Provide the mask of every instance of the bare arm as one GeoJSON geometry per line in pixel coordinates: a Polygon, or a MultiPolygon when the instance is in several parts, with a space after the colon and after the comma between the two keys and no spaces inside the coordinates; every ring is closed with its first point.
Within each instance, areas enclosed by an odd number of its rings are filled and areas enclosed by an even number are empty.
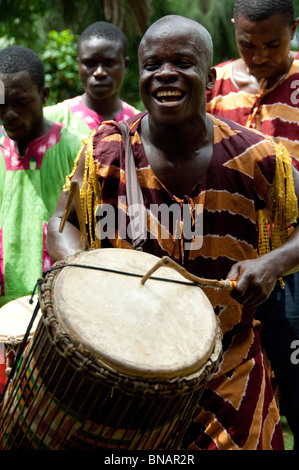
{"type": "MultiPolygon", "coordinates": [[[[299,270],[299,224],[298,224],[287,241],[278,248],[257,259],[242,261],[233,265],[227,277],[228,279],[237,281],[237,287],[232,295],[239,303],[255,306],[260,304],[268,298],[278,279],[286,275],[299,270]]],[[[295,190],[298,201],[299,199],[299,172],[293,169],[295,190]]]]}
{"type": "MultiPolygon", "coordinates": [[[[65,224],[63,231],[59,233],[59,227],[66,203],[68,197],[68,193],[62,191],[55,211],[48,223],[47,237],[46,244],[47,250],[52,260],[55,261],[59,260],[66,256],[72,255],[83,248],[79,226],[74,203],[72,205],[68,219],[65,224]]],[[[76,171],[73,177],[73,181],[78,181],[80,189],[81,188],[83,180],[85,160],[85,149],[83,149],[76,171]]]]}

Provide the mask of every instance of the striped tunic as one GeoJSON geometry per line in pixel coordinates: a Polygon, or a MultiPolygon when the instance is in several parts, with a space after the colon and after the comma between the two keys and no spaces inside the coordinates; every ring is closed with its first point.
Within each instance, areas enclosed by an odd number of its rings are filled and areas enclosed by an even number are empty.
{"type": "Polygon", "coordinates": [[[218,116],[222,116],[235,121],[247,127],[257,128],[266,135],[272,136],[286,147],[293,160],[294,166],[299,170],[299,154],[298,152],[299,136],[299,52],[285,78],[271,89],[265,90],[260,86],[259,92],[255,95],[240,90],[234,81],[232,74],[232,61],[225,62],[216,66],[217,78],[214,88],[207,93],[207,111],[218,116]]]}
{"type": "MultiPolygon", "coordinates": [[[[145,155],[138,131],[143,114],[129,119],[132,150],[146,211],[147,237],[141,249],[161,257],[167,255],[197,276],[214,279],[225,279],[234,262],[258,257],[258,237],[256,211],[265,207],[270,186],[276,170],[276,158],[274,143],[258,132],[249,130],[235,123],[211,116],[214,127],[214,151],[209,167],[190,193],[180,199],[171,193],[154,174],[145,155]],[[156,207],[177,208],[179,216],[162,220],[161,214],[157,214],[156,207]]],[[[253,308],[241,305],[232,298],[227,291],[204,288],[205,292],[210,300],[219,318],[223,334],[223,357],[218,371],[209,383],[183,445],[191,449],[283,449],[283,443],[278,412],[262,359],[259,335],[259,322],[255,321],[253,308]]],[[[98,198],[96,212],[100,216],[100,205],[115,209],[115,222],[111,217],[105,217],[105,225],[102,229],[102,236],[107,236],[113,247],[132,248],[129,229],[130,221],[128,216],[124,151],[121,134],[115,122],[105,122],[93,135],[92,153],[95,167],[89,166],[89,177],[94,199],[98,198]],[[98,177],[92,180],[92,172],[98,177]],[[102,189],[99,193],[98,181],[102,189]]],[[[98,237],[100,232],[97,224],[98,237]]]]}

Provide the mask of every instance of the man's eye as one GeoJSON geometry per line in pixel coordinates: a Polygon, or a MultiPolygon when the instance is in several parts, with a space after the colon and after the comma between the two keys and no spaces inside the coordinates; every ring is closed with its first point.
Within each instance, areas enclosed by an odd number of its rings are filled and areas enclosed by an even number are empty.
{"type": "Polygon", "coordinates": [[[22,107],[25,107],[29,105],[30,104],[30,100],[22,100],[17,103],[22,107]]]}
{"type": "Polygon", "coordinates": [[[113,67],[115,65],[115,61],[111,59],[110,60],[106,60],[104,65],[107,67],[113,67]]]}
{"type": "Polygon", "coordinates": [[[267,47],[271,49],[275,49],[275,48],[279,47],[279,43],[277,42],[273,43],[268,44],[268,45],[267,47]]]}
{"type": "Polygon", "coordinates": [[[243,48],[250,49],[254,48],[252,47],[254,46],[248,43],[242,43],[241,41],[240,46],[243,48]]]}
{"type": "Polygon", "coordinates": [[[144,69],[149,70],[155,70],[160,66],[156,63],[154,62],[150,62],[146,64],[145,63],[144,69]]]}
{"type": "Polygon", "coordinates": [[[192,66],[193,65],[190,61],[184,60],[180,61],[177,64],[178,67],[183,68],[188,68],[192,66]]]}
{"type": "Polygon", "coordinates": [[[89,68],[91,68],[95,66],[95,62],[90,60],[86,60],[88,61],[84,61],[83,64],[85,66],[89,68]]]}

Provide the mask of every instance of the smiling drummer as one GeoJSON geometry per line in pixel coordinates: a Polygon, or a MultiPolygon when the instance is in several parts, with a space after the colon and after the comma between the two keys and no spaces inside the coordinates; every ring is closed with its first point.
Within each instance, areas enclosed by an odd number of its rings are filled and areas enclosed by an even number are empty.
{"type": "Polygon", "coordinates": [[[187,449],[283,449],[283,441],[279,416],[263,362],[259,334],[259,324],[254,318],[256,306],[267,298],[278,280],[289,271],[299,269],[298,244],[299,228],[295,228],[288,239],[284,238],[284,226],[291,222],[296,227],[298,212],[299,177],[286,151],[258,132],[247,129],[233,122],[206,114],[206,91],[213,87],[216,73],[212,67],[212,43],[209,33],[198,23],[183,17],[170,15],[162,18],[152,25],[144,35],[139,47],[140,93],[147,111],[129,119],[132,161],[119,126],[116,122],[104,123],[91,134],[67,182],[54,215],[49,224],[47,246],[54,261],[82,249],[81,236],[73,207],[63,233],[58,231],[67,198],[70,181],[79,181],[92,249],[103,246],[138,248],[161,257],[167,255],[197,276],[238,281],[234,292],[204,288],[219,318],[223,334],[223,360],[204,393],[193,422],[184,440],[187,449]],[[137,226],[137,218],[132,220],[131,193],[138,194],[140,205],[139,237],[132,238],[132,222],[137,226]],[[268,216],[274,217],[276,248],[269,252],[267,232],[268,216]],[[94,217],[104,205],[110,217],[104,215],[106,226],[97,231],[98,222],[94,217]],[[180,217],[176,218],[169,209],[179,208],[180,217]],[[162,208],[167,211],[166,223],[162,208]],[[283,198],[275,197],[282,191],[283,198]],[[158,206],[161,214],[154,213],[158,206]],[[126,156],[130,166],[125,166],[126,156]],[[259,222],[260,238],[257,228],[259,222]]]}

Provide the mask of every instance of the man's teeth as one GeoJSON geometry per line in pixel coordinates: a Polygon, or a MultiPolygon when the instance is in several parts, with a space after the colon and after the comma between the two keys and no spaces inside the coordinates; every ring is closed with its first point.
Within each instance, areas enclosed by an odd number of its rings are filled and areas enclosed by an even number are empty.
{"type": "Polygon", "coordinates": [[[170,91],[170,90],[168,91],[158,91],[157,96],[159,98],[170,96],[181,96],[182,94],[182,92],[178,90],[174,90],[170,91]]]}

